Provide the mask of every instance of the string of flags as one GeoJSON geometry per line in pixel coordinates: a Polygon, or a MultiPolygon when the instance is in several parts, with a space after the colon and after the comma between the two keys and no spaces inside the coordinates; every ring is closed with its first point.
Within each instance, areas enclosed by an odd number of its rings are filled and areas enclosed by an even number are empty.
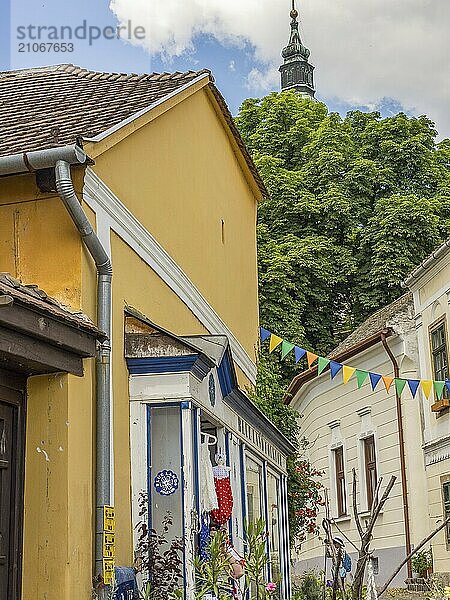
{"type": "Polygon", "coordinates": [[[356,368],[327,358],[306,350],[278,336],[266,329],[261,327],[260,332],[261,343],[269,339],[269,354],[281,347],[281,360],[285,359],[289,354],[293,353],[296,364],[305,357],[309,368],[316,364],[318,375],[322,374],[329,367],[331,379],[335,379],[338,373],[342,372],[343,383],[347,385],[354,376],[359,390],[368,379],[371,385],[372,391],[376,391],[378,385],[382,381],[387,393],[394,386],[399,396],[401,396],[407,385],[414,399],[420,386],[424,394],[428,399],[433,389],[440,401],[446,388],[450,393],[450,380],[443,381],[396,378],[356,368]]]}

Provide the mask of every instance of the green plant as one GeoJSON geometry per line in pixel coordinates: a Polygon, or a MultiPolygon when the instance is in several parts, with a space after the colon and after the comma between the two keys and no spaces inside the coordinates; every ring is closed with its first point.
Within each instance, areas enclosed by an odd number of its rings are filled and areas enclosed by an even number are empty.
{"type": "Polygon", "coordinates": [[[204,596],[209,593],[214,595],[218,600],[229,599],[230,593],[230,581],[233,571],[230,557],[227,551],[227,534],[221,530],[212,535],[207,550],[208,560],[201,560],[198,556],[194,560],[194,564],[196,576],[196,600],[203,600],[204,596]]]}
{"type": "Polygon", "coordinates": [[[294,588],[292,600],[321,600],[322,596],[323,582],[323,576],[312,571],[304,574],[294,588]]]}
{"type": "Polygon", "coordinates": [[[167,512],[161,523],[162,530],[159,534],[156,529],[149,529],[147,524],[148,508],[148,495],[143,491],[139,497],[139,503],[141,520],[136,527],[138,531],[138,540],[136,552],[139,562],[139,567],[144,579],[142,592],[145,600],[160,600],[164,598],[170,598],[177,593],[182,577],[182,559],[184,547],[184,541],[180,538],[171,538],[170,533],[173,523],[172,515],[167,512]]]}
{"type": "Polygon", "coordinates": [[[432,554],[431,550],[425,550],[417,553],[411,560],[413,569],[419,576],[426,578],[428,574],[428,570],[432,568],[432,554]]]}

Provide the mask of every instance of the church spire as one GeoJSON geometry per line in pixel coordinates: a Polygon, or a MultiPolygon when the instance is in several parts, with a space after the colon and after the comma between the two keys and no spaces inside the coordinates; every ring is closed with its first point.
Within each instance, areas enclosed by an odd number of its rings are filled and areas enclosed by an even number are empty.
{"type": "Polygon", "coordinates": [[[306,97],[314,98],[315,93],[313,73],[315,67],[309,63],[310,51],[302,43],[299,32],[298,16],[298,12],[295,7],[295,0],[292,0],[292,8],[290,13],[291,19],[291,29],[290,38],[288,44],[282,51],[282,56],[284,59],[284,64],[280,66],[281,80],[281,87],[282,91],[289,89],[295,90],[306,97]]]}

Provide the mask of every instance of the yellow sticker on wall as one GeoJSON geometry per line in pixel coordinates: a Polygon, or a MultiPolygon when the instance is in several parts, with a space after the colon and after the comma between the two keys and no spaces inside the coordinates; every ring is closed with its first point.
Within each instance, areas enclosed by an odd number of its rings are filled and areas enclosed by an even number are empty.
{"type": "Polygon", "coordinates": [[[103,558],[114,558],[115,554],[115,534],[103,532],[103,558]]]}
{"type": "Polygon", "coordinates": [[[112,559],[103,559],[103,580],[105,585],[110,585],[113,583],[114,577],[114,560],[112,559]]]}
{"type": "Polygon", "coordinates": [[[116,532],[115,531],[115,512],[114,507],[108,506],[104,506],[104,524],[103,528],[105,532],[112,533],[116,532]]]}

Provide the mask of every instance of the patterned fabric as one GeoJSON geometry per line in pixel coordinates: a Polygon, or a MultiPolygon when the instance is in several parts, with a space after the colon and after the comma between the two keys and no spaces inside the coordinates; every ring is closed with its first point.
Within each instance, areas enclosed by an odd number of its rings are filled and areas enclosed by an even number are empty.
{"type": "Polygon", "coordinates": [[[218,509],[211,512],[211,518],[219,525],[224,525],[230,518],[232,514],[233,504],[233,498],[229,473],[229,468],[225,476],[217,477],[216,474],[216,469],[225,469],[225,467],[215,467],[214,472],[215,476],[214,481],[218,502],[218,509]]]}
{"type": "Polygon", "coordinates": [[[218,501],[214,481],[213,469],[210,456],[210,451],[207,442],[201,443],[200,462],[200,472],[201,494],[201,512],[210,512],[213,510],[218,509],[218,501]]]}
{"type": "Polygon", "coordinates": [[[208,545],[210,541],[210,536],[209,517],[206,513],[202,514],[201,521],[201,527],[199,535],[199,552],[201,560],[206,561],[210,558],[207,551],[208,545]]]}

